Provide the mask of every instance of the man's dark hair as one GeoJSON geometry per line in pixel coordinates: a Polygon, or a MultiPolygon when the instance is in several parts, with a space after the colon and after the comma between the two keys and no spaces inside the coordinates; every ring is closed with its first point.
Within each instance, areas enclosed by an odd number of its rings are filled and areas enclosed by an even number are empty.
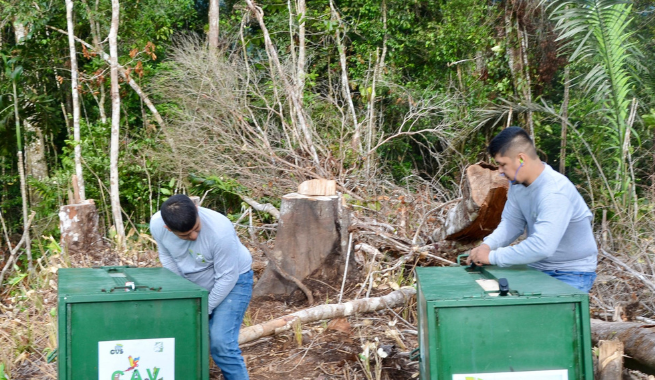
{"type": "Polygon", "coordinates": [[[488,151],[491,157],[494,157],[499,154],[501,156],[507,156],[507,153],[510,149],[518,152],[522,151],[533,158],[537,158],[536,151],[532,140],[525,130],[516,126],[512,126],[503,130],[493,138],[488,147],[488,151]]]}
{"type": "Polygon", "coordinates": [[[196,206],[188,196],[179,194],[170,197],[162,204],[161,211],[161,215],[167,227],[174,231],[184,233],[193,229],[197,221],[198,211],[196,206]]]}

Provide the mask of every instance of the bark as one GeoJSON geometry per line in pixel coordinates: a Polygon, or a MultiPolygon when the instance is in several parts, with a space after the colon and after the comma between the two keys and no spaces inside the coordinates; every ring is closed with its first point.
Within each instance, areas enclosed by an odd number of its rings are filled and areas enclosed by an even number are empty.
{"type": "Polygon", "coordinates": [[[298,29],[298,53],[296,86],[301,106],[303,101],[303,93],[305,85],[305,79],[306,49],[305,33],[306,5],[305,0],[297,0],[297,16],[300,21],[298,29]]]}
{"type": "Polygon", "coordinates": [[[358,313],[367,313],[388,308],[393,308],[405,305],[416,294],[416,290],[412,287],[404,287],[383,297],[361,299],[340,304],[331,304],[321,305],[300,311],[260,324],[241,329],[239,336],[239,344],[250,342],[265,336],[273,335],[290,330],[296,323],[308,323],[322,320],[348,316],[358,313]]]}
{"type": "MultiPolygon", "coordinates": [[[[48,170],[45,157],[45,145],[43,133],[37,126],[28,120],[25,120],[24,125],[26,134],[31,137],[28,140],[26,148],[26,174],[36,179],[41,180],[48,177],[48,170]]],[[[35,194],[31,194],[31,199],[33,204],[37,204],[35,194]]]]}
{"type": "MultiPolygon", "coordinates": [[[[96,52],[101,52],[103,49],[100,40],[100,29],[99,25],[95,20],[94,14],[86,1],[87,0],[82,0],[82,2],[85,6],[89,20],[91,34],[93,42],[94,47],[96,52]]],[[[107,118],[105,108],[105,101],[106,97],[105,92],[104,80],[99,81],[100,98],[97,102],[99,108],[99,112],[102,124],[107,124],[107,118]]],[[[98,3],[96,3],[96,7],[95,11],[97,12],[98,3]]]]}
{"type": "Polygon", "coordinates": [[[119,21],[119,15],[120,9],[119,0],[112,0],[112,11],[111,26],[109,36],[110,56],[111,96],[112,108],[110,162],[110,195],[114,225],[118,238],[118,246],[121,250],[125,241],[125,235],[121,211],[120,200],[118,170],[120,111],[120,99],[118,77],[117,36],[119,21]]]}
{"type": "Polygon", "coordinates": [[[208,44],[210,51],[214,51],[218,48],[219,42],[219,28],[220,6],[220,0],[209,0],[209,25],[208,40],[208,44]]]}
{"type": "MultiPolygon", "coordinates": [[[[523,68],[522,72],[525,78],[525,82],[522,87],[523,91],[524,99],[528,104],[532,103],[531,88],[531,80],[528,56],[528,38],[527,31],[523,30],[522,32],[519,27],[518,20],[517,18],[516,27],[520,43],[523,68]]],[[[533,141],[535,140],[534,130],[533,113],[529,108],[526,116],[529,133],[533,141]]]]}
{"type": "Polygon", "coordinates": [[[75,146],[74,147],[74,154],[75,170],[77,177],[81,200],[85,200],[85,187],[83,177],[81,158],[80,129],[80,105],[78,87],[78,68],[76,56],[76,51],[74,35],[73,10],[73,0],[66,0],[66,9],[68,33],[69,46],[71,69],[71,87],[73,111],[73,129],[75,146]]]}
{"type": "Polygon", "coordinates": [[[104,242],[99,231],[99,219],[97,209],[94,200],[90,199],[78,204],[65,205],[61,207],[59,212],[61,239],[62,248],[66,249],[70,253],[88,253],[97,252],[99,248],[104,248],[104,242]]]}
{"type": "Polygon", "coordinates": [[[499,224],[509,188],[509,182],[499,174],[495,166],[481,162],[470,166],[466,169],[465,176],[462,186],[462,200],[454,207],[449,210],[443,227],[432,235],[435,241],[448,240],[478,240],[490,234],[499,224]]]}
{"type": "Polygon", "coordinates": [[[623,343],[617,340],[600,340],[598,343],[599,350],[598,361],[598,374],[597,378],[600,380],[621,380],[623,371],[623,355],[624,347],[623,343]]]}
{"type": "Polygon", "coordinates": [[[570,74],[570,67],[567,65],[565,69],[564,86],[564,95],[562,104],[561,115],[561,132],[560,155],[559,171],[561,174],[565,174],[566,155],[567,135],[568,115],[569,98],[570,82],[569,78],[570,74]]]}
{"type": "Polygon", "coordinates": [[[591,319],[592,340],[595,345],[601,340],[619,339],[623,344],[625,349],[625,354],[631,357],[641,364],[655,370],[655,325],[645,325],[640,323],[624,322],[607,322],[591,319]]]}
{"type": "MultiPolygon", "coordinates": [[[[345,252],[342,253],[341,224],[345,222],[340,219],[339,206],[339,196],[321,196],[311,197],[293,193],[283,196],[274,250],[271,259],[276,261],[276,266],[295,278],[301,281],[310,276],[320,278],[326,282],[340,281],[345,262],[345,252]]],[[[298,288],[294,283],[287,280],[275,272],[272,266],[266,269],[254,289],[253,295],[257,297],[267,295],[289,295],[298,288]]]]}
{"type": "Polygon", "coordinates": [[[28,260],[28,271],[31,273],[33,270],[33,265],[31,249],[31,242],[29,230],[30,224],[28,221],[28,217],[29,207],[27,203],[26,179],[25,178],[23,154],[19,149],[18,154],[18,167],[20,182],[21,193],[23,208],[24,233],[25,239],[25,243],[26,253],[28,260]]]}

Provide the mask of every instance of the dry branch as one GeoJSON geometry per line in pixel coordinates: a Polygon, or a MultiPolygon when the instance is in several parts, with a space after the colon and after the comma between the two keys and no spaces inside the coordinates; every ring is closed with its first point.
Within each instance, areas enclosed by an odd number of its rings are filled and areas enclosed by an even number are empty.
{"type": "Polygon", "coordinates": [[[400,289],[382,297],[362,299],[339,304],[334,304],[320,305],[312,308],[306,309],[260,324],[242,329],[239,335],[239,344],[247,343],[265,336],[274,335],[291,329],[295,323],[308,323],[322,320],[348,316],[358,313],[366,313],[389,308],[394,308],[405,304],[416,294],[416,290],[412,287],[404,287],[400,289]]]}
{"type": "Polygon", "coordinates": [[[267,213],[274,217],[278,221],[280,217],[280,213],[271,203],[262,204],[245,195],[241,195],[242,200],[252,207],[254,210],[267,213]]]}
{"type": "MultiPolygon", "coordinates": [[[[16,255],[23,244],[27,242],[29,238],[29,230],[31,226],[33,220],[37,212],[32,211],[25,225],[24,231],[20,241],[19,241],[17,245],[10,250],[10,255],[0,275],[0,288],[3,280],[7,270],[12,267],[15,260],[17,258],[16,255]]],[[[9,240],[6,241],[10,246],[9,240]]],[[[3,224],[4,226],[4,219],[3,224]]]]}

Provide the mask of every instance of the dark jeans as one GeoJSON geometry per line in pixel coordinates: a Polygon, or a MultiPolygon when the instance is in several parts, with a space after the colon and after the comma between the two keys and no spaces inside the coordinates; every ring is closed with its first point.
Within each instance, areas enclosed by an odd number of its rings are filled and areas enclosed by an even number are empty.
{"type": "Polygon", "coordinates": [[[252,295],[253,281],[253,271],[251,270],[240,275],[237,282],[232,290],[227,296],[214,310],[209,321],[210,345],[212,358],[221,370],[225,380],[248,380],[249,376],[238,343],[239,330],[252,295]]]}
{"type": "Polygon", "coordinates": [[[594,272],[561,271],[557,270],[553,271],[542,271],[549,275],[578,289],[587,293],[589,292],[596,278],[596,273],[594,272]]]}

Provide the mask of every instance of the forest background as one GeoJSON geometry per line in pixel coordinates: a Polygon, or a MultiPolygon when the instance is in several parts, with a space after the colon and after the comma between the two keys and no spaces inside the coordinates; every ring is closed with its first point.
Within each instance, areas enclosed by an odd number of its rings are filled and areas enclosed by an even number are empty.
{"type": "MultiPolygon", "coordinates": [[[[469,164],[490,159],[484,150],[489,140],[505,126],[520,125],[534,137],[541,158],[573,181],[593,212],[600,247],[609,254],[617,254],[653,282],[655,166],[655,4],[648,0],[622,2],[610,0],[530,1],[524,0],[341,0],[291,1],[119,0],[36,1],[0,0],[0,208],[3,218],[3,240],[17,244],[32,210],[31,238],[0,280],[0,286],[7,296],[28,280],[33,263],[59,249],[59,207],[72,201],[71,175],[78,173],[81,198],[95,199],[106,240],[119,250],[131,244],[147,242],[149,218],[172,193],[200,195],[205,205],[239,221],[248,206],[269,203],[279,207],[281,195],[294,191],[301,181],[316,178],[334,179],[351,204],[394,225],[411,238],[431,205],[444,204],[461,196],[462,173],[469,164]],[[380,214],[382,200],[396,200],[396,213],[380,214]],[[69,32],[77,39],[71,51],[69,32]]],[[[620,292],[653,298],[650,289],[633,289],[625,283],[620,292]]],[[[0,268],[6,268],[12,248],[1,244],[0,268]]],[[[269,214],[256,214],[257,223],[271,223],[269,214]]],[[[655,315],[652,302],[645,305],[647,316],[655,315]]],[[[434,230],[441,220],[429,220],[434,230]]]]}

